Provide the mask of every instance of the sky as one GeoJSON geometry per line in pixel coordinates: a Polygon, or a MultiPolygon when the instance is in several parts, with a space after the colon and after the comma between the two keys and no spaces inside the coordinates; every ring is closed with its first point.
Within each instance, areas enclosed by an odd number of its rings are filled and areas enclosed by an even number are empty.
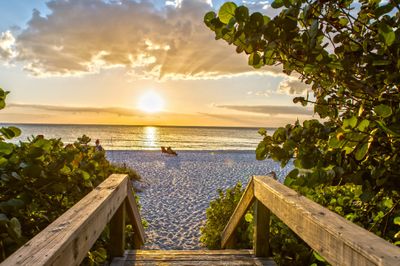
{"type": "MultiPolygon", "coordinates": [[[[17,123],[96,124],[151,125],[273,127],[312,117],[312,111],[292,103],[293,97],[306,94],[307,86],[295,78],[284,75],[279,66],[269,66],[257,71],[248,65],[246,54],[236,54],[235,48],[220,40],[216,41],[213,33],[202,23],[205,12],[218,9],[224,1],[216,0],[76,0],[0,0],[0,87],[10,92],[6,108],[0,111],[0,122],[17,123]]],[[[278,12],[271,8],[269,1],[244,1],[234,1],[239,5],[244,4],[254,11],[259,11],[271,17],[278,12]]]]}

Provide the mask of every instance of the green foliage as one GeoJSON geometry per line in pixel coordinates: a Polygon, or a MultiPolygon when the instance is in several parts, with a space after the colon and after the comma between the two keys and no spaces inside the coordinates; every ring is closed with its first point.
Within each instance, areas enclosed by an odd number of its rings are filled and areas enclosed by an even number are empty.
{"type": "Polygon", "coordinates": [[[400,96],[399,92],[400,76],[400,1],[387,2],[362,0],[357,3],[351,0],[335,1],[276,0],[270,6],[282,9],[273,19],[256,12],[246,16],[247,7],[237,7],[229,23],[220,20],[216,14],[208,13],[205,23],[215,33],[216,39],[222,39],[236,46],[237,53],[246,52],[249,64],[256,68],[268,65],[281,65],[284,73],[297,75],[304,83],[309,84],[314,100],[298,96],[292,100],[303,105],[313,104],[315,114],[325,120],[311,120],[289,124],[276,130],[271,136],[264,129],[259,132],[263,138],[256,150],[256,157],[260,160],[270,158],[285,165],[292,160],[295,169],[286,176],[285,184],[365,228],[398,245],[400,237],[398,219],[400,211],[399,203],[400,183],[400,96]]]}
{"type": "MultiPolygon", "coordinates": [[[[233,187],[224,192],[221,190],[218,191],[219,197],[210,203],[210,207],[206,211],[207,220],[205,224],[201,229],[201,234],[200,242],[210,249],[221,249],[221,233],[228,222],[241,197],[243,190],[240,182],[233,187]]],[[[247,213],[246,219],[243,219],[237,228],[234,237],[236,245],[235,248],[251,248],[252,244],[252,227],[248,224],[252,222],[252,217],[251,213],[247,213]]]]}
{"type": "MultiPolygon", "coordinates": [[[[14,127],[0,128],[0,262],[34,236],[76,203],[105,179],[112,173],[128,173],[132,179],[140,178],[133,170],[110,164],[106,158],[105,153],[96,151],[95,147],[90,145],[90,138],[84,135],[72,144],[64,145],[60,139],[47,139],[41,135],[33,137],[18,144],[10,143],[3,141],[17,136],[22,132],[14,127]]],[[[89,264],[101,262],[106,256],[104,249],[108,240],[108,234],[106,229],[85,261],[89,264]]],[[[0,88],[0,96],[6,94],[0,88]]],[[[4,95],[0,100],[6,100],[4,95]]]]}
{"type": "MultiPolygon", "coordinates": [[[[210,207],[206,211],[207,218],[206,223],[201,229],[201,236],[200,241],[209,249],[221,249],[221,234],[224,228],[227,224],[237,205],[244,191],[239,183],[233,187],[228,189],[224,192],[219,190],[219,197],[210,203],[210,207]]],[[[312,263],[318,263],[317,259],[313,256],[312,250],[285,225],[276,216],[272,215],[271,222],[271,247],[274,259],[279,265],[309,265],[312,263]]],[[[253,230],[253,210],[251,209],[240,223],[234,236],[234,244],[233,248],[252,248],[253,230]]]]}

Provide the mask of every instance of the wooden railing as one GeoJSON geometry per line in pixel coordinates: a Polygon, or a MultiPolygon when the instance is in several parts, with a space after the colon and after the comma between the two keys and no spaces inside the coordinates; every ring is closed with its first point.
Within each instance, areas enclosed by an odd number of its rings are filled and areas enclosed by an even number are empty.
{"type": "Polygon", "coordinates": [[[254,201],[255,208],[254,217],[254,238],[253,247],[255,255],[263,257],[270,255],[269,244],[269,236],[270,212],[273,213],[287,225],[312,248],[324,257],[331,265],[400,265],[400,249],[392,244],[349,221],[301,195],[270,177],[264,176],[255,176],[250,181],[239,203],[222,234],[222,248],[226,248],[233,244],[234,232],[240,221],[254,201]]]}
{"type": "Polygon", "coordinates": [[[131,183],[127,175],[113,174],[71,208],[4,261],[1,265],[79,265],[102,232],[108,222],[110,222],[110,248],[109,253],[111,257],[123,256],[125,245],[125,218],[126,212],[133,227],[135,248],[138,249],[144,244],[145,238],[144,232],[139,211],[132,193],[131,183]]]}

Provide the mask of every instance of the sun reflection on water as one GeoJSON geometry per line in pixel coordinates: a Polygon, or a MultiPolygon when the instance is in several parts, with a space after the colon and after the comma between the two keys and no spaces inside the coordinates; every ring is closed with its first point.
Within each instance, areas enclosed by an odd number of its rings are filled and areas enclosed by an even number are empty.
{"type": "Polygon", "coordinates": [[[145,135],[145,139],[144,144],[145,149],[153,149],[157,147],[158,137],[158,131],[156,127],[152,127],[150,126],[144,128],[145,135]]]}

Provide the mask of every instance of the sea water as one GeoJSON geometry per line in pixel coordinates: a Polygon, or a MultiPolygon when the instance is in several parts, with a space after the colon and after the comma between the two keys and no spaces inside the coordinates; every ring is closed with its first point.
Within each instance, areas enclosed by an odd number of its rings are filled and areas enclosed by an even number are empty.
{"type": "MultiPolygon", "coordinates": [[[[107,150],[159,150],[161,146],[171,147],[176,150],[255,150],[262,137],[258,133],[258,128],[218,127],[183,127],[161,126],[132,126],[110,125],[64,125],[42,124],[16,124],[22,131],[21,136],[12,140],[12,142],[25,141],[27,138],[38,135],[43,135],[47,138],[61,138],[64,143],[72,143],[84,134],[90,137],[93,145],[96,139],[99,139],[102,146],[107,150]]],[[[269,133],[274,132],[273,128],[267,129],[269,133]]]]}

